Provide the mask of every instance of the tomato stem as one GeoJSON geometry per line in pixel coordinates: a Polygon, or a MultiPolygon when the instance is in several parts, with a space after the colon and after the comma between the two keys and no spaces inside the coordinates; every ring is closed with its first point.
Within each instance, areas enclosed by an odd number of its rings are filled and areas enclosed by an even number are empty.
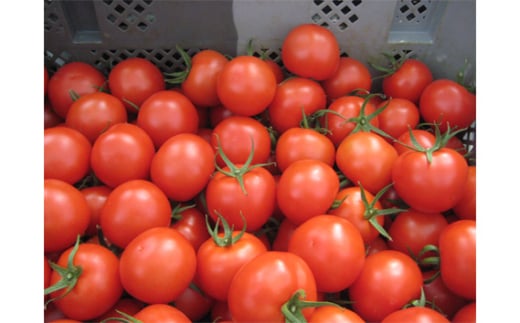
{"type": "Polygon", "coordinates": [[[282,305],[281,310],[285,317],[285,323],[305,323],[307,322],[302,312],[303,309],[306,308],[324,306],[331,306],[342,307],[336,303],[325,301],[303,301],[306,295],[304,289],[300,289],[295,292],[287,302],[282,305]]]}
{"type": "Polygon", "coordinates": [[[220,247],[229,247],[239,241],[246,231],[247,222],[241,211],[240,210],[240,215],[243,221],[243,226],[241,230],[237,235],[233,237],[234,229],[233,225],[231,228],[226,220],[219,212],[215,211],[218,217],[214,228],[211,228],[209,221],[207,213],[206,216],[206,224],[208,231],[216,245],[220,247]],[[219,237],[219,231],[220,223],[222,223],[223,233],[223,237],[219,237]]]}

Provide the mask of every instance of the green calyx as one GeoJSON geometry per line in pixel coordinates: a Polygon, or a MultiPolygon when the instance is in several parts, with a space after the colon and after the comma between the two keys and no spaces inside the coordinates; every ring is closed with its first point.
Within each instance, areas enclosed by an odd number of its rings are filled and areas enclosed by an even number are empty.
{"type": "Polygon", "coordinates": [[[229,226],[229,225],[225,218],[219,213],[215,211],[218,217],[214,228],[212,228],[209,222],[208,215],[206,215],[206,225],[209,233],[216,245],[220,247],[229,247],[239,241],[246,231],[247,223],[241,211],[240,215],[243,221],[243,226],[241,230],[237,235],[233,236],[234,228],[229,226]],[[223,236],[219,236],[219,227],[221,222],[222,224],[223,232],[223,236]]]}
{"type": "Polygon", "coordinates": [[[393,74],[402,66],[405,61],[411,57],[411,52],[404,55],[399,55],[399,58],[396,58],[396,55],[388,52],[383,52],[382,55],[386,58],[387,62],[387,66],[383,66],[370,61],[368,63],[371,67],[380,72],[384,74],[374,77],[372,81],[379,79],[385,78],[390,76],[393,74]]]}
{"type": "Polygon", "coordinates": [[[176,85],[181,84],[184,82],[188,75],[191,70],[192,65],[191,61],[191,57],[189,55],[183,48],[178,45],[176,45],[176,49],[182,58],[186,67],[184,70],[176,72],[168,73],[164,73],[165,77],[165,82],[169,84],[173,84],[176,85]]]}
{"type": "Polygon", "coordinates": [[[281,310],[285,317],[285,323],[306,323],[307,321],[303,315],[302,310],[306,308],[324,306],[333,306],[342,307],[337,304],[332,302],[322,301],[303,301],[306,295],[304,289],[300,289],[295,292],[287,302],[282,305],[281,310]]]}

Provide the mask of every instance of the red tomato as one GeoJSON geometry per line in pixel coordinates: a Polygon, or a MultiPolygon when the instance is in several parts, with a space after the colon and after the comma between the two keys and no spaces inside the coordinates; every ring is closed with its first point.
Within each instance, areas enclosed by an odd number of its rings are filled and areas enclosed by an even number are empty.
{"type": "Polygon", "coordinates": [[[468,175],[463,195],[459,201],[453,208],[454,212],[458,218],[463,219],[476,220],[476,166],[468,166],[468,175]]]}
{"type": "Polygon", "coordinates": [[[437,79],[427,86],[424,90],[420,98],[419,105],[420,114],[425,121],[431,123],[438,123],[441,132],[445,132],[448,126],[453,129],[457,129],[469,127],[476,120],[476,96],[460,84],[452,80],[446,79],[437,79]]]}
{"type": "Polygon", "coordinates": [[[198,209],[194,207],[191,207],[183,209],[179,211],[175,210],[173,217],[175,220],[171,223],[170,227],[176,230],[184,236],[192,245],[196,251],[197,251],[204,242],[210,238],[210,235],[207,228],[206,224],[205,215],[198,209]]]}
{"type": "Polygon", "coordinates": [[[393,312],[400,309],[411,300],[419,298],[422,285],[422,276],[420,268],[414,260],[406,254],[393,250],[384,250],[367,257],[363,268],[360,274],[349,289],[349,297],[354,311],[367,321],[380,321],[393,312]]]}
{"type": "Polygon", "coordinates": [[[291,77],[278,84],[274,97],[267,110],[269,121],[273,128],[281,134],[288,129],[294,127],[299,127],[304,115],[309,116],[315,112],[326,107],[326,95],[323,89],[319,83],[313,80],[301,77],[291,77]]]}
{"type": "Polygon", "coordinates": [[[217,79],[217,94],[223,106],[238,115],[247,116],[253,116],[259,114],[265,110],[272,100],[275,94],[277,82],[274,74],[269,66],[261,59],[257,57],[244,55],[235,57],[224,66],[217,79]]]}
{"type": "Polygon", "coordinates": [[[366,191],[375,194],[392,182],[392,170],[397,159],[398,155],[394,147],[382,137],[372,132],[356,132],[349,135],[341,142],[336,151],[336,164],[341,171],[348,179],[354,183],[360,183],[366,191]]]}
{"type": "Polygon", "coordinates": [[[49,79],[47,91],[47,96],[51,105],[54,110],[61,118],[65,119],[73,99],[71,96],[71,91],[76,95],[80,97],[86,94],[97,92],[105,85],[106,78],[101,72],[91,65],[81,62],[69,62],[60,67],[49,79]]]}
{"type": "Polygon", "coordinates": [[[471,302],[460,309],[454,316],[451,322],[454,323],[474,323],[477,321],[476,308],[476,302],[471,302]]]}
{"type": "Polygon", "coordinates": [[[357,277],[363,267],[365,260],[365,248],[363,239],[358,229],[349,221],[339,216],[327,215],[324,214],[315,216],[300,224],[295,230],[291,236],[288,247],[288,251],[297,255],[304,259],[311,269],[315,278],[318,291],[331,293],[340,291],[349,287],[357,277]]]}
{"type": "Polygon", "coordinates": [[[476,296],[476,221],[463,219],[451,223],[441,232],[438,245],[441,276],[445,284],[453,293],[470,300],[475,300],[476,296]]]}
{"type": "Polygon", "coordinates": [[[380,323],[391,323],[414,322],[449,323],[450,321],[444,316],[439,312],[431,308],[427,307],[419,306],[415,306],[397,310],[391,313],[384,318],[380,323]]]}
{"type": "Polygon", "coordinates": [[[235,114],[230,110],[221,105],[218,106],[210,109],[209,114],[210,123],[210,127],[213,128],[218,124],[224,119],[235,114]]]}
{"type": "Polygon", "coordinates": [[[152,94],[159,91],[164,90],[166,86],[162,72],[159,68],[150,61],[144,58],[136,57],[130,57],[116,64],[109,72],[108,77],[109,88],[111,93],[123,101],[128,112],[134,114],[138,112],[134,106],[140,107],[143,102],[152,94]]]}
{"type": "Polygon", "coordinates": [[[144,303],[134,298],[127,297],[123,296],[109,311],[94,320],[98,322],[104,321],[102,322],[107,323],[116,323],[122,321],[114,320],[108,320],[108,318],[124,318],[124,316],[117,312],[119,311],[132,316],[138,312],[146,306],[144,303]]]}
{"type": "Polygon", "coordinates": [[[91,143],[94,143],[98,136],[114,124],[127,122],[127,112],[122,101],[113,95],[102,92],[95,92],[82,96],[71,104],[70,108],[65,120],[66,125],[77,130],[86,136],[91,143]]]}
{"type": "Polygon", "coordinates": [[[388,97],[397,98],[401,98],[409,100],[417,104],[424,89],[428,85],[433,81],[433,76],[429,67],[423,62],[416,59],[408,58],[400,65],[394,73],[384,78],[382,84],[383,91],[388,97]]]}
{"type": "Polygon", "coordinates": [[[294,223],[298,225],[310,218],[317,215],[326,213],[334,201],[339,190],[339,179],[335,171],[330,165],[318,160],[304,159],[292,163],[281,175],[277,187],[276,194],[278,205],[283,214],[294,223]]]}
{"type": "Polygon", "coordinates": [[[428,301],[435,305],[437,309],[445,315],[449,319],[451,319],[457,311],[467,304],[467,300],[462,297],[455,294],[450,290],[446,286],[440,275],[435,278],[430,282],[431,278],[438,271],[434,270],[430,270],[428,271],[423,271],[423,278],[425,282],[423,286],[426,301],[428,301]]]}
{"type": "Polygon", "coordinates": [[[100,219],[101,211],[112,189],[104,185],[98,185],[82,188],[80,191],[85,198],[89,208],[90,212],[90,222],[88,227],[84,235],[91,236],[97,236],[97,228],[96,226],[100,224],[100,219]]]}
{"type": "Polygon", "coordinates": [[[343,307],[335,306],[330,306],[327,305],[323,306],[316,307],[314,311],[307,322],[312,323],[320,323],[324,322],[331,323],[365,323],[365,321],[355,312],[349,309],[343,307]]]}
{"type": "Polygon", "coordinates": [[[214,299],[205,294],[197,287],[192,283],[189,287],[184,290],[177,298],[174,303],[174,306],[181,311],[193,322],[197,322],[205,318],[210,311],[215,301],[214,299]]]}
{"type": "MultiPolygon", "coordinates": [[[[232,279],[229,289],[228,300],[229,309],[234,322],[285,322],[285,318],[281,308],[297,291],[302,290],[305,294],[303,301],[317,301],[316,283],[312,271],[302,258],[290,252],[267,251],[254,258],[242,266],[232,279]]],[[[307,320],[312,313],[314,308],[306,308],[301,311],[307,320]]],[[[294,310],[293,305],[288,308],[294,310]]]]}
{"type": "Polygon", "coordinates": [[[163,323],[167,322],[184,323],[191,323],[192,321],[182,311],[175,307],[167,304],[149,304],[142,309],[133,316],[138,322],[153,323],[163,323]]]}
{"type": "Polygon", "coordinates": [[[275,76],[276,82],[279,83],[283,81],[285,79],[285,75],[283,70],[281,66],[276,62],[270,59],[268,59],[264,58],[264,62],[266,62],[273,72],[273,73],[275,76]]]}
{"type": "Polygon", "coordinates": [[[339,66],[335,73],[329,78],[321,82],[322,85],[329,100],[333,100],[351,93],[357,90],[363,90],[370,92],[372,84],[372,76],[367,66],[361,61],[351,57],[341,57],[340,59],[339,66]]]}
{"type": "Polygon", "coordinates": [[[389,249],[387,242],[382,236],[377,236],[375,239],[367,243],[366,244],[367,256],[376,253],[380,251],[389,249]]]}
{"type": "Polygon", "coordinates": [[[150,170],[150,175],[152,182],[156,184],[170,199],[181,202],[190,200],[197,196],[205,187],[210,179],[211,175],[215,171],[214,158],[215,154],[211,144],[196,134],[185,133],[173,136],[161,145],[152,160],[150,170]]]}
{"type": "Polygon", "coordinates": [[[167,303],[176,300],[191,283],[195,274],[196,266],[196,253],[189,241],[177,231],[168,227],[155,227],[142,232],[131,241],[123,251],[120,257],[120,278],[125,291],[137,299],[149,304],[158,303],[167,303]]]}
{"type": "Polygon", "coordinates": [[[86,200],[79,190],[70,184],[61,180],[55,179],[44,179],[44,252],[50,252],[61,251],[75,244],[78,235],[83,235],[88,227],[90,219],[90,211],[86,200]]]}
{"type": "Polygon", "coordinates": [[[90,169],[90,161],[92,146],[88,139],[78,130],[62,126],[55,127],[44,129],[44,179],[57,179],[62,180],[70,184],[74,184],[87,175],[90,169]]]}
{"type": "Polygon", "coordinates": [[[50,128],[61,124],[64,124],[64,118],[60,117],[53,109],[48,101],[49,100],[45,100],[44,107],[44,129],[50,128]]]}
{"type": "Polygon", "coordinates": [[[176,91],[166,90],[162,90],[154,93],[144,100],[137,114],[136,124],[147,132],[154,143],[156,150],[167,140],[174,135],[182,133],[196,133],[199,127],[199,116],[195,107],[191,101],[184,95],[176,91]]]}
{"type": "MultiPolygon", "coordinates": [[[[378,116],[379,128],[387,134],[394,138],[398,138],[402,134],[409,131],[409,129],[413,129],[418,125],[420,118],[419,110],[413,102],[407,99],[397,98],[392,98],[379,104],[378,109],[386,105],[386,107],[378,116]]],[[[391,143],[393,143],[392,139],[386,138],[391,143]]]]}
{"type": "Polygon", "coordinates": [[[92,147],[91,158],[91,167],[96,177],[104,184],[112,188],[126,181],[136,179],[146,179],[149,177],[150,167],[155,151],[153,142],[149,135],[141,128],[136,125],[129,123],[120,123],[112,126],[100,135],[94,143],[92,147]]]}
{"type": "Polygon", "coordinates": [[[100,218],[100,222],[101,228],[106,238],[112,243],[124,249],[137,235],[151,228],[158,227],[169,227],[171,220],[171,213],[172,209],[169,201],[166,195],[153,182],[138,179],[125,182],[114,188],[108,196],[101,211],[100,218]]]}
{"type": "Polygon", "coordinates": [[[465,156],[468,152],[464,143],[459,137],[455,136],[454,136],[450,138],[446,144],[445,147],[454,149],[462,155],[465,156]]]}
{"type": "Polygon", "coordinates": [[[339,67],[340,61],[340,46],[334,34],[328,29],[319,25],[318,24],[300,24],[290,30],[283,40],[281,51],[282,62],[289,72],[301,77],[313,79],[319,81],[328,79],[332,77],[339,67]]]}
{"type": "MultiPolygon", "coordinates": [[[[51,278],[50,285],[54,285],[63,278],[70,282],[75,280],[75,283],[70,291],[65,296],[58,298],[53,301],[58,309],[68,318],[83,321],[91,320],[105,313],[115,305],[123,294],[123,289],[119,277],[119,261],[118,257],[106,248],[95,244],[85,243],[78,246],[68,248],[60,256],[56,265],[67,269],[63,276],[56,270],[53,271],[51,278]],[[74,249],[76,251],[72,258],[70,256],[74,249]]],[[[65,293],[67,288],[50,293],[51,298],[61,296],[65,293]]]]}
{"type": "Polygon", "coordinates": [[[288,219],[284,217],[277,228],[276,236],[274,238],[272,245],[272,250],[277,251],[288,251],[288,247],[290,239],[295,230],[298,226],[288,219]]]}
{"type": "Polygon", "coordinates": [[[426,148],[431,148],[435,143],[436,138],[432,133],[426,130],[418,129],[412,129],[409,131],[407,131],[401,134],[393,144],[394,147],[398,153],[400,155],[408,151],[416,151],[408,147],[415,147],[411,138],[414,137],[416,141],[421,147],[426,148]]]}

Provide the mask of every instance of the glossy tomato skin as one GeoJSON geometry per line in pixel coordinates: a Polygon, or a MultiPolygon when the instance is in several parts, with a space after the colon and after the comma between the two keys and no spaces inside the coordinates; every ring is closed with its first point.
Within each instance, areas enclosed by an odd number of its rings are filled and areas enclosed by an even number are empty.
{"type": "Polygon", "coordinates": [[[334,34],[328,29],[318,24],[301,24],[291,29],[285,37],[282,44],[281,51],[282,62],[289,72],[297,76],[313,79],[319,81],[331,78],[339,67],[340,61],[340,47],[334,34]]]}
{"type": "MultiPolygon", "coordinates": [[[[419,110],[416,104],[409,100],[400,98],[392,98],[381,102],[378,106],[379,109],[386,105],[386,108],[378,115],[379,129],[391,136],[393,138],[397,138],[402,134],[409,131],[409,129],[415,129],[420,120],[420,115],[419,110]]],[[[393,143],[393,139],[385,138],[391,143],[393,143]]]]}
{"type": "Polygon", "coordinates": [[[64,120],[73,101],[69,91],[72,91],[79,96],[91,93],[98,92],[104,85],[106,81],[106,77],[101,72],[91,65],[83,62],[74,62],[67,63],[59,68],[49,79],[47,91],[47,95],[50,103],[55,112],[64,120]]]}
{"type": "Polygon", "coordinates": [[[381,323],[391,323],[414,322],[449,323],[450,321],[444,316],[440,312],[428,307],[417,306],[401,309],[391,313],[382,320],[381,323]]]}
{"type": "Polygon", "coordinates": [[[477,321],[476,304],[476,302],[470,302],[470,303],[461,308],[454,316],[452,320],[452,323],[473,323],[477,321]]]}
{"type": "MultiPolygon", "coordinates": [[[[305,292],[305,301],[317,301],[316,283],[310,268],[302,258],[289,252],[268,251],[259,255],[240,268],[231,281],[228,297],[228,306],[234,322],[286,322],[281,310],[282,305],[288,301],[295,292],[301,289],[305,292]]],[[[313,308],[307,308],[303,310],[303,315],[308,319],[313,312],[313,308]]]]}
{"type": "Polygon", "coordinates": [[[191,200],[204,189],[215,169],[214,160],[215,153],[210,143],[198,135],[189,133],[185,133],[176,135],[168,139],[158,150],[152,159],[150,169],[150,178],[170,199],[180,202],[191,200]]]}
{"type": "Polygon", "coordinates": [[[351,57],[340,57],[340,60],[338,68],[334,74],[329,78],[322,81],[321,83],[329,100],[333,100],[345,95],[347,95],[357,90],[363,90],[367,92],[370,92],[372,84],[372,77],[370,72],[366,65],[361,61],[351,57]]]}
{"type": "Polygon", "coordinates": [[[123,101],[128,112],[135,115],[138,111],[132,105],[139,107],[149,96],[158,91],[164,90],[166,86],[163,75],[160,69],[150,61],[144,58],[136,57],[130,57],[116,64],[110,71],[108,75],[108,81],[110,92],[123,101]]]}
{"type": "Polygon", "coordinates": [[[463,219],[450,223],[441,233],[439,239],[439,246],[440,270],[442,278],[446,286],[454,293],[469,300],[476,300],[476,221],[463,219]]]}
{"type": "Polygon", "coordinates": [[[175,307],[167,304],[149,304],[142,309],[134,315],[134,318],[141,322],[152,323],[163,323],[167,322],[184,323],[191,323],[192,321],[182,311],[175,307]]]}
{"type": "Polygon", "coordinates": [[[402,308],[408,302],[419,297],[422,284],[422,276],[420,268],[412,258],[402,252],[391,250],[384,250],[367,257],[363,268],[359,276],[349,288],[349,295],[354,311],[367,321],[380,321],[391,313],[402,308]]]}
{"type": "Polygon", "coordinates": [[[170,227],[176,230],[184,236],[192,245],[196,251],[199,249],[200,245],[202,245],[210,236],[206,225],[205,216],[200,210],[195,207],[192,207],[175,214],[176,220],[172,221],[170,227]]]}
{"type": "Polygon", "coordinates": [[[471,164],[468,168],[468,175],[463,195],[461,199],[453,208],[454,212],[458,218],[463,219],[476,220],[476,165],[471,166],[471,164]]]}
{"type": "Polygon", "coordinates": [[[465,158],[453,149],[447,148],[442,148],[432,153],[431,163],[428,161],[425,153],[415,151],[407,152],[399,156],[394,163],[392,170],[391,175],[395,190],[402,200],[413,209],[427,213],[445,212],[455,206],[462,197],[467,179],[468,169],[468,164],[465,158]]]}
{"type": "Polygon", "coordinates": [[[189,241],[177,231],[168,227],[155,227],[142,232],[129,243],[123,251],[120,257],[120,278],[125,291],[137,299],[149,304],[158,303],[167,303],[176,300],[189,285],[194,278],[196,267],[196,253],[189,241]]]}
{"type": "Polygon", "coordinates": [[[112,189],[107,186],[103,185],[99,185],[95,186],[91,186],[83,188],[80,191],[86,199],[88,206],[90,210],[90,222],[85,234],[92,237],[97,235],[97,227],[100,223],[100,219],[101,211],[112,189]]]}
{"type": "Polygon", "coordinates": [[[83,235],[88,227],[90,220],[90,211],[87,203],[84,197],[78,189],[69,183],[56,179],[44,179],[44,252],[60,252],[75,244],[78,235],[83,235]]]}
{"type": "MultiPolygon", "coordinates": [[[[80,245],[73,259],[73,264],[82,268],[81,273],[75,286],[67,295],[54,301],[57,308],[69,318],[84,321],[91,320],[101,315],[106,312],[115,305],[123,294],[123,288],[119,278],[119,258],[108,249],[96,244],[85,243],[80,245]]],[[[66,267],[69,260],[69,256],[73,248],[71,247],[64,251],[58,259],[57,264],[62,267],[66,267]]],[[[51,286],[60,280],[61,276],[54,270],[51,277],[51,286]]],[[[64,290],[60,290],[50,294],[51,298],[62,294],[64,290]]]]}
{"type": "Polygon", "coordinates": [[[433,80],[433,75],[429,67],[423,62],[419,60],[410,58],[405,60],[395,73],[383,79],[382,86],[383,91],[388,97],[397,98],[404,98],[418,104],[421,95],[426,86],[430,84],[433,80]]]}
{"type": "Polygon", "coordinates": [[[358,314],[351,310],[343,307],[324,305],[326,306],[322,306],[316,307],[314,311],[308,321],[310,323],[319,323],[323,322],[332,323],[366,323],[358,314]]]}

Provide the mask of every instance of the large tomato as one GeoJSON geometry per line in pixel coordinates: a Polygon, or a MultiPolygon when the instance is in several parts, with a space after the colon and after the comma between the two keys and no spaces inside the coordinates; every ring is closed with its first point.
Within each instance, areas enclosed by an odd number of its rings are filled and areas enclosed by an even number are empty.
{"type": "Polygon", "coordinates": [[[292,28],[284,38],[281,49],[281,54],[282,62],[289,72],[301,77],[313,79],[319,81],[328,79],[332,77],[339,67],[340,61],[340,46],[334,34],[328,29],[319,25],[310,23],[308,24],[301,24],[292,28]]]}
{"type": "Polygon", "coordinates": [[[321,83],[329,100],[333,100],[359,90],[370,92],[372,84],[372,77],[370,71],[364,63],[357,59],[350,57],[341,57],[338,68],[332,76],[322,81],[321,83]]]}
{"type": "Polygon", "coordinates": [[[398,66],[392,74],[387,76],[383,79],[382,86],[383,91],[388,97],[395,98],[401,98],[406,99],[418,104],[421,95],[426,86],[430,84],[433,80],[433,75],[429,67],[423,62],[417,59],[408,58],[398,66]]]}

